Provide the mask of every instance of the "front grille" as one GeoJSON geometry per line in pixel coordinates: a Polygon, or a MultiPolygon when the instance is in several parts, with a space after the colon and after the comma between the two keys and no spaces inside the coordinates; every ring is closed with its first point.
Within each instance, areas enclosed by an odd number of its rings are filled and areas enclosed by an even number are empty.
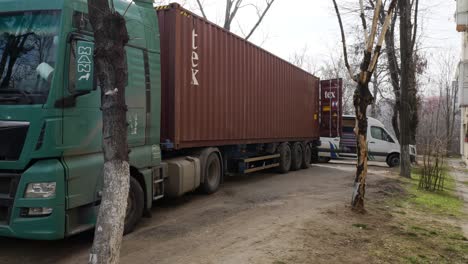
{"type": "Polygon", "coordinates": [[[8,224],[14,200],[17,190],[18,185],[20,178],[20,174],[0,173],[0,224],[8,224]]]}
{"type": "Polygon", "coordinates": [[[0,121],[0,160],[7,161],[14,161],[19,159],[22,150],[26,139],[27,133],[30,124],[27,122],[0,121]]]}

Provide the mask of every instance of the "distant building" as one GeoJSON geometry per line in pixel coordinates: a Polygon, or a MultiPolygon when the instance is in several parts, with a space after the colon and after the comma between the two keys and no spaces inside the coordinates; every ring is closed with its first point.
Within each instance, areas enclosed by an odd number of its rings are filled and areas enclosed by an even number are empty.
{"type": "Polygon", "coordinates": [[[465,162],[468,167],[468,0],[457,0],[457,5],[456,20],[457,26],[456,28],[458,32],[462,32],[462,49],[461,60],[459,66],[458,76],[458,80],[460,96],[461,120],[461,138],[460,142],[461,146],[461,153],[465,162]]]}

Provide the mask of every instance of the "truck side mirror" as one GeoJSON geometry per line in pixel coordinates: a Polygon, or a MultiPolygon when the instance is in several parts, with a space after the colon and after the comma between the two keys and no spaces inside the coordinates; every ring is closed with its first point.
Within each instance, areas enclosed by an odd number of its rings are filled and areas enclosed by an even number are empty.
{"type": "Polygon", "coordinates": [[[76,78],[75,82],[76,84],[75,88],[77,93],[90,92],[94,89],[94,44],[88,41],[78,40],[75,46],[76,62],[76,75],[75,73],[76,78]]]}

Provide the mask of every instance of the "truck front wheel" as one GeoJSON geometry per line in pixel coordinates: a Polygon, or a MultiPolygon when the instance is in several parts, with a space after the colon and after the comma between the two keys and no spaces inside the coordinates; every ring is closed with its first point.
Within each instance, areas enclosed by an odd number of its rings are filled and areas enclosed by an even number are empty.
{"type": "Polygon", "coordinates": [[[125,219],[124,226],[124,235],[132,232],[138,222],[141,218],[143,214],[144,206],[144,192],[138,181],[134,177],[130,177],[130,186],[129,193],[127,201],[127,206],[125,219]]]}
{"type": "Polygon", "coordinates": [[[202,189],[204,193],[209,194],[215,193],[219,188],[220,183],[221,179],[221,162],[217,153],[213,152],[208,156],[208,157],[206,161],[204,182],[202,184],[202,189]]]}

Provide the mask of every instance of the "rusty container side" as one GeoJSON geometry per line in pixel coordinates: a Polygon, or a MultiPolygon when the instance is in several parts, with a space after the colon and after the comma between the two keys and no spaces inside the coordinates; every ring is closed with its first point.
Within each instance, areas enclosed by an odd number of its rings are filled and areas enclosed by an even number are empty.
{"type": "Polygon", "coordinates": [[[342,99],[343,95],[343,79],[332,79],[330,80],[322,80],[320,83],[320,137],[340,137],[342,133],[342,127],[343,103],[342,99]]]}
{"type": "Polygon", "coordinates": [[[195,15],[175,4],[157,8],[159,20],[161,45],[162,91],[161,144],[170,143],[175,149],[197,147],[307,140],[318,139],[320,135],[318,119],[319,109],[319,79],[218,26],[195,15]]]}

